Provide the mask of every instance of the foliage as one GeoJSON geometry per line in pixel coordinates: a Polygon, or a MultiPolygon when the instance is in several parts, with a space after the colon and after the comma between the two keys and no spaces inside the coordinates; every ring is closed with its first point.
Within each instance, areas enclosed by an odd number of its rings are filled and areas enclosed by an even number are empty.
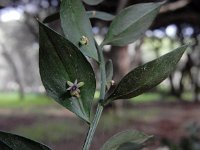
{"type": "Polygon", "coordinates": [[[150,89],[158,84],[170,74],[174,68],[174,67],[180,59],[186,48],[186,46],[184,46],[177,49],[172,52],[165,55],[157,59],[138,67],[126,75],[120,82],[112,94],[108,96],[105,100],[105,103],[118,99],[125,99],[134,97],[139,95],[150,89]]]}
{"type": "Polygon", "coordinates": [[[153,137],[151,136],[147,136],[146,134],[136,131],[132,130],[128,130],[117,134],[112,137],[105,143],[101,149],[102,150],[119,150],[124,149],[129,150],[133,149],[134,150],[138,150],[142,148],[145,142],[146,142],[153,137]]]}
{"type": "Polygon", "coordinates": [[[48,94],[58,102],[62,105],[76,114],[89,123],[91,104],[91,100],[94,96],[96,84],[94,73],[89,63],[85,57],[79,52],[78,48],[58,34],[41,23],[39,23],[40,29],[40,53],[39,62],[41,78],[46,89],[48,94]],[[72,97],[69,92],[66,91],[67,87],[67,81],[71,81],[73,82],[76,80],[81,81],[86,84],[81,88],[81,97],[72,97]]]}
{"type": "Polygon", "coordinates": [[[124,9],[117,15],[111,24],[108,32],[102,44],[103,45],[109,44],[113,45],[120,46],[126,45],[133,42],[139,38],[149,27],[154,19],[159,10],[160,6],[164,3],[148,3],[146,4],[137,4],[124,9]]]}
{"type": "Polygon", "coordinates": [[[3,145],[8,147],[6,148],[9,150],[31,150],[35,149],[40,150],[51,150],[51,149],[42,144],[39,143],[29,139],[16,135],[8,133],[2,132],[1,130],[0,135],[0,141],[3,143],[0,143],[1,144],[5,144],[3,145]]]}
{"type": "MultiPolygon", "coordinates": [[[[46,19],[45,22],[60,18],[61,22],[61,26],[64,33],[65,37],[57,33],[41,22],[39,22],[39,42],[40,46],[39,55],[39,63],[41,79],[48,95],[61,105],[68,109],[86,122],[89,126],[88,133],[82,150],[89,150],[93,137],[104,108],[108,104],[114,100],[131,98],[143,93],[157,85],[165,79],[173,70],[183,54],[187,47],[188,46],[183,46],[161,57],[131,71],[121,80],[114,91],[110,95],[108,91],[112,85],[113,69],[112,61],[105,62],[103,54],[103,46],[109,44],[115,46],[119,46],[126,45],[135,41],[149,28],[163,3],[147,3],[134,5],[124,9],[115,17],[106,13],[93,11],[94,12],[86,12],[81,0],[62,0],[61,5],[60,12],[46,19]],[[109,21],[113,20],[103,42],[99,46],[95,40],[92,31],[92,27],[89,18],[95,18],[101,19],[109,21]],[[91,119],[92,102],[93,102],[96,86],[96,81],[94,72],[90,63],[88,57],[92,58],[97,61],[100,69],[101,84],[99,100],[95,116],[91,119]]],[[[114,150],[123,150],[127,149],[138,150],[142,148],[147,140],[152,137],[138,131],[126,131],[116,135],[106,142],[102,149],[103,150],[113,149],[114,150]]],[[[26,150],[33,149],[50,149],[45,146],[29,139],[8,133],[0,132],[0,139],[1,143],[5,149],[12,149],[17,150],[22,148],[26,150]]],[[[103,0],[82,0],[87,4],[92,5],[99,4],[103,0]]]]}

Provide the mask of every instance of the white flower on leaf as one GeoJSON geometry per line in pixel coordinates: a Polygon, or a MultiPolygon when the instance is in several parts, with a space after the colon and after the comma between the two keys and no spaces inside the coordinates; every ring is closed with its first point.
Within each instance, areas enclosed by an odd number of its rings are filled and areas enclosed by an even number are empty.
{"type": "Polygon", "coordinates": [[[71,81],[67,81],[67,83],[69,86],[67,89],[67,91],[70,91],[71,96],[73,96],[79,98],[80,96],[80,89],[78,89],[84,85],[84,82],[79,82],[78,84],[77,78],[73,84],[71,81]]]}

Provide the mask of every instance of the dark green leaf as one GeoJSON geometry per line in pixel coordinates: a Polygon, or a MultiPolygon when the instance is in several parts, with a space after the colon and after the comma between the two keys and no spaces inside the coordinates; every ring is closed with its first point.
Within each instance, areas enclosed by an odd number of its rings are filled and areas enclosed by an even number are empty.
{"type": "Polygon", "coordinates": [[[107,85],[107,89],[109,89],[112,84],[113,72],[113,65],[112,60],[108,60],[106,63],[106,75],[107,85]]]}
{"type": "Polygon", "coordinates": [[[112,21],[113,20],[115,16],[111,14],[105,12],[97,11],[87,11],[87,14],[89,18],[94,18],[106,21],[112,21]]]}
{"type": "Polygon", "coordinates": [[[111,24],[108,32],[102,44],[103,45],[109,44],[117,46],[121,46],[129,44],[140,38],[143,33],[147,30],[152,23],[160,8],[163,3],[146,3],[144,4],[137,4],[124,9],[119,15],[117,15],[111,24]]]}
{"type": "Polygon", "coordinates": [[[65,35],[68,40],[72,42],[75,46],[79,47],[82,53],[87,56],[91,57],[97,60],[98,60],[97,49],[96,51],[95,43],[92,31],[92,29],[89,18],[88,17],[81,1],[79,0],[63,0],[61,3],[60,15],[61,19],[61,24],[65,35]],[[80,43],[81,39],[83,36],[87,38],[88,40],[88,44],[86,45],[81,45],[80,43]]]}
{"type": "Polygon", "coordinates": [[[154,87],[160,83],[169,76],[169,75],[174,69],[187,47],[188,46],[182,46],[171,52],[161,57],[143,65],[138,67],[132,71],[127,74],[120,82],[117,86],[113,93],[106,98],[105,102],[106,104],[114,100],[119,99],[128,99],[139,95],[154,87]]]}
{"type": "Polygon", "coordinates": [[[59,12],[57,12],[55,13],[50,15],[46,17],[43,21],[43,23],[49,23],[57,20],[60,19],[60,15],[59,12]]]}
{"type": "Polygon", "coordinates": [[[104,1],[105,0],[83,0],[86,4],[93,5],[97,5],[104,1]]]}
{"type": "Polygon", "coordinates": [[[96,85],[95,76],[92,68],[90,64],[84,56],[78,49],[77,47],[72,44],[72,43],[43,24],[39,22],[40,28],[40,41],[39,62],[41,79],[48,94],[59,103],[68,109],[76,114],[83,119],[89,122],[90,113],[92,102],[94,96],[96,85]],[[85,85],[79,89],[82,91],[80,92],[81,98],[72,97],[67,89],[66,82],[69,81],[73,82],[77,79],[79,83],[84,81],[85,85]]]}
{"type": "Polygon", "coordinates": [[[0,149],[3,150],[15,150],[13,149],[1,141],[0,142],[0,149]]]}
{"type": "Polygon", "coordinates": [[[0,148],[1,150],[51,150],[51,149],[44,145],[35,141],[29,139],[24,137],[13,134],[0,131],[0,141],[3,143],[1,143],[0,144],[0,148]],[[1,144],[4,143],[5,145],[4,144],[5,148],[7,144],[7,149],[6,148],[4,149],[1,147],[1,144]]]}
{"type": "Polygon", "coordinates": [[[112,137],[105,143],[101,149],[102,150],[139,150],[143,147],[146,142],[152,138],[152,136],[149,136],[141,132],[133,130],[126,130],[128,131],[121,132],[117,134],[112,137]]]}

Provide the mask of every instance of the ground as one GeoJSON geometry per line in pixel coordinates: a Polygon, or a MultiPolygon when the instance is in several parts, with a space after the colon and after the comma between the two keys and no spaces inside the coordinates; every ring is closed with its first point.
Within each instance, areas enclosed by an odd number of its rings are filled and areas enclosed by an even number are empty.
{"type": "MultiPolygon", "coordinates": [[[[44,143],[55,150],[80,150],[86,134],[87,125],[77,118],[71,113],[51,100],[50,100],[44,96],[41,99],[41,96],[18,101],[10,103],[1,101],[0,97],[0,130],[6,131],[22,135],[44,143]],[[38,99],[33,101],[32,99],[38,99]]],[[[137,129],[151,135],[151,134],[156,137],[153,145],[157,145],[159,140],[164,137],[169,139],[176,143],[183,137],[187,136],[187,127],[194,122],[200,122],[200,105],[192,103],[167,102],[157,101],[152,102],[132,104],[120,111],[116,111],[106,110],[102,118],[93,142],[92,149],[93,150],[99,149],[102,145],[109,137],[118,132],[129,129],[137,129]]]]}

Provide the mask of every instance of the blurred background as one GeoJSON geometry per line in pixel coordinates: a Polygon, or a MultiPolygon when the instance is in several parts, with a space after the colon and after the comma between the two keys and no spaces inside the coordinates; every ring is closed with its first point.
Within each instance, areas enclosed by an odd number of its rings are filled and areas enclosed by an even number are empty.
{"type": "MultiPolygon", "coordinates": [[[[181,45],[190,43],[191,45],[170,77],[158,86],[147,93],[130,100],[122,101],[118,101],[107,108],[102,118],[91,149],[97,149],[111,136],[115,133],[127,129],[138,129],[147,133],[155,135],[156,139],[145,150],[199,150],[200,148],[200,89],[200,47],[199,43],[200,37],[200,0],[168,0],[161,9],[159,14],[150,28],[141,39],[130,45],[122,47],[106,46],[104,51],[106,59],[113,58],[115,75],[114,79],[116,83],[127,73],[132,69],[164,54],[181,45]]],[[[42,20],[49,15],[59,11],[60,0],[0,0],[0,119],[0,130],[7,131],[25,136],[44,143],[57,150],[75,150],[81,149],[81,145],[84,141],[84,137],[88,126],[78,119],[71,113],[46,96],[45,91],[40,79],[38,64],[38,53],[39,49],[38,40],[38,25],[36,19],[42,20]]],[[[101,10],[115,15],[120,12],[123,8],[133,4],[145,2],[151,2],[154,0],[104,0],[103,3],[97,6],[91,6],[85,5],[87,10],[101,10]]],[[[102,40],[108,29],[110,23],[92,18],[93,31],[98,43],[102,40]]],[[[60,21],[56,20],[48,25],[63,34],[60,28],[60,21]]],[[[97,98],[99,94],[98,87],[94,98],[97,98]]],[[[94,71],[99,73],[95,66],[94,71]]]]}

